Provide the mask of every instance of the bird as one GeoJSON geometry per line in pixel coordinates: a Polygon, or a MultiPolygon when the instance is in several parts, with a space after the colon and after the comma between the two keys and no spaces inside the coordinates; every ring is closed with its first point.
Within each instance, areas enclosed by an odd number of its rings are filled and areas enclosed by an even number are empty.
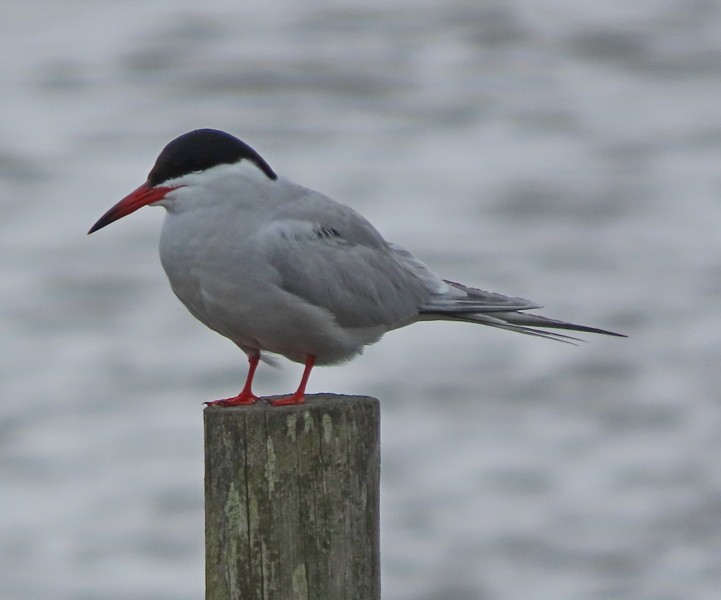
{"type": "Polygon", "coordinates": [[[582,340],[550,329],[627,337],[608,330],[553,319],[526,312],[542,306],[537,303],[471,287],[440,277],[409,251],[385,239],[369,221],[352,208],[279,175],[251,146],[225,131],[205,128],[184,133],[165,145],[144,183],[110,208],[89,230],[90,234],[147,205],[166,208],[159,244],[160,259],[174,294],[200,322],[234,342],[247,356],[249,368],[243,389],[234,397],[204,403],[212,407],[254,404],[258,399],[251,387],[259,360],[274,362],[268,352],[305,365],[297,391],[270,402],[276,406],[303,404],[309,375],[315,365],[336,365],[355,357],[389,331],[423,321],[462,321],[570,343],[582,340]]]}

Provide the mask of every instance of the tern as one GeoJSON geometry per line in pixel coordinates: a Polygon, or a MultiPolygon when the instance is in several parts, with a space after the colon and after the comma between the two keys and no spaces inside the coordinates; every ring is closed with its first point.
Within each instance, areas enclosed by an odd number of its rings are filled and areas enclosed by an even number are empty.
{"type": "Polygon", "coordinates": [[[542,307],[535,302],[481,290],[441,278],[410,252],[384,239],[373,225],[353,209],[278,175],[253,148],[230,134],[215,129],[198,129],[180,136],[166,144],[144,183],[112,207],[90,228],[90,234],[147,205],[166,208],[160,239],[160,259],[174,293],[193,315],[211,329],[232,340],[248,357],[249,369],[245,385],[237,396],[205,404],[223,406],[251,404],[259,399],[252,391],[253,376],[264,353],[275,353],[306,366],[296,393],[271,402],[275,405],[301,404],[304,398],[307,381],[314,365],[336,365],[354,357],[389,331],[421,321],[443,320],[473,323],[571,343],[579,339],[546,328],[626,337],[619,333],[530,314],[525,311],[542,307]]]}

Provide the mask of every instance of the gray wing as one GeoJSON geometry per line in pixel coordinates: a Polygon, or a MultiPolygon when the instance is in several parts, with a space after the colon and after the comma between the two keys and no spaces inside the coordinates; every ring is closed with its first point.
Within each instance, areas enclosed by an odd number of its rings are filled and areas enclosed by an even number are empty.
{"type": "Polygon", "coordinates": [[[409,261],[395,250],[366,219],[351,209],[322,196],[313,194],[285,206],[275,214],[261,235],[269,263],[277,272],[282,289],[314,305],[324,308],[333,314],[339,325],[349,328],[357,328],[381,326],[388,329],[400,326],[417,318],[420,306],[434,293],[440,280],[428,271],[409,261]]]}

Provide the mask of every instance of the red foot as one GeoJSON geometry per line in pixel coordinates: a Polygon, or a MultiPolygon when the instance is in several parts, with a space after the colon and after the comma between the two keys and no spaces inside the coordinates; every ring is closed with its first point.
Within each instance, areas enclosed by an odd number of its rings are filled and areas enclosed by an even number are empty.
{"type": "Polygon", "coordinates": [[[250,405],[255,403],[258,399],[255,395],[249,392],[241,392],[238,396],[231,398],[205,402],[205,406],[229,406],[250,405]]]}
{"type": "Polygon", "coordinates": [[[308,379],[315,362],[315,355],[307,355],[306,358],[305,367],[298,390],[293,395],[277,399],[270,402],[271,406],[281,406],[302,404],[304,402],[305,390],[308,379]]]}
{"type": "Polygon", "coordinates": [[[300,395],[296,393],[290,396],[284,397],[274,400],[270,401],[271,406],[279,406],[296,405],[304,403],[304,394],[300,394],[300,395]]]}
{"type": "Polygon", "coordinates": [[[234,406],[254,404],[259,398],[251,392],[252,381],[260,358],[260,354],[252,354],[248,356],[249,364],[249,369],[246,381],[242,391],[236,397],[203,403],[207,406],[234,406]]]}

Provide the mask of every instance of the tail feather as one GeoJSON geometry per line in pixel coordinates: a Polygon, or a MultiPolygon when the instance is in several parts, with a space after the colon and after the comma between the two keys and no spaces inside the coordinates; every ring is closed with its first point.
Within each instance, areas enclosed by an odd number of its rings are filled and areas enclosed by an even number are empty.
{"type": "Polygon", "coordinates": [[[496,328],[571,344],[574,345],[585,340],[572,336],[551,331],[546,331],[538,328],[558,329],[608,335],[618,337],[627,337],[626,335],[598,328],[571,323],[547,318],[537,315],[517,312],[488,314],[480,313],[447,313],[439,312],[433,313],[425,312],[423,316],[427,319],[432,319],[467,322],[485,325],[496,328]]]}
{"type": "Polygon", "coordinates": [[[540,327],[575,331],[613,336],[618,337],[627,337],[626,335],[599,328],[552,319],[538,315],[520,312],[512,312],[510,313],[504,313],[501,318],[514,325],[524,327],[540,327]]]}
{"type": "Polygon", "coordinates": [[[566,330],[622,337],[626,335],[607,330],[548,318],[523,311],[542,307],[536,303],[520,298],[514,298],[466,286],[452,281],[444,280],[448,286],[448,290],[435,296],[419,310],[421,318],[432,320],[456,320],[480,324],[524,334],[574,344],[583,340],[572,336],[545,330],[546,328],[566,330]]]}

